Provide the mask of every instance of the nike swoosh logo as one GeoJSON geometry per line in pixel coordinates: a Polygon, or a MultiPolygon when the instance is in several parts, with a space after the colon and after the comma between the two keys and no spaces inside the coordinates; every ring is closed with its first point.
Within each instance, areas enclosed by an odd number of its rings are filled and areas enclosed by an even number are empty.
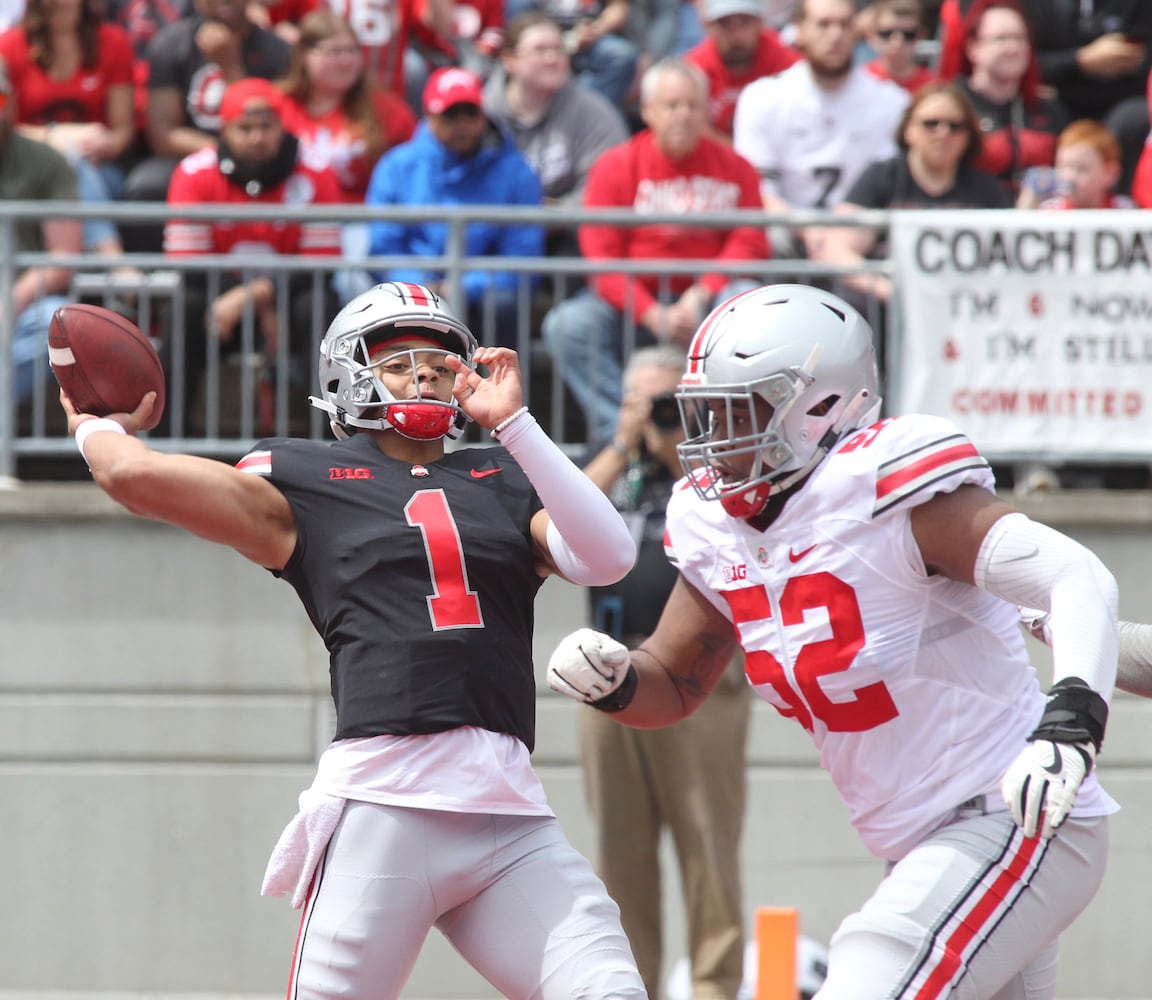
{"type": "Polygon", "coordinates": [[[475,479],[481,479],[504,471],[500,468],[495,468],[493,469],[483,470],[471,469],[471,476],[475,479]]]}
{"type": "Polygon", "coordinates": [[[1034,546],[1032,550],[1025,554],[1003,560],[1003,561],[1007,562],[1022,561],[1030,559],[1038,555],[1038,547],[1034,546]]]}
{"type": "Polygon", "coordinates": [[[1061,773],[1062,769],[1062,760],[1058,751],[1053,750],[1053,762],[1044,765],[1044,770],[1050,774],[1057,775],[1061,773]]]}
{"type": "Polygon", "coordinates": [[[798,553],[790,549],[788,554],[791,562],[794,563],[798,562],[814,550],[816,543],[798,553]]]}

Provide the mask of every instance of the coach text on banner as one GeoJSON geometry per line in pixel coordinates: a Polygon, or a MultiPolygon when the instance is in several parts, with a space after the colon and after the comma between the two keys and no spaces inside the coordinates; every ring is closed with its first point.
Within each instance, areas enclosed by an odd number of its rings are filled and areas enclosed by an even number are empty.
{"type": "Polygon", "coordinates": [[[891,251],[901,289],[902,339],[895,352],[898,360],[888,392],[891,413],[924,412],[949,417],[970,435],[988,458],[1012,459],[1026,457],[1087,461],[1147,461],[1152,454],[1152,214],[1138,211],[1029,212],[967,211],[895,211],[891,223],[891,251]]]}

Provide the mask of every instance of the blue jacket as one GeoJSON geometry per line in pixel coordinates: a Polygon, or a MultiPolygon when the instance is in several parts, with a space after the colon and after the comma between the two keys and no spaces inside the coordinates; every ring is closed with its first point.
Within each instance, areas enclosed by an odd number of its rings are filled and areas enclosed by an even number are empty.
{"type": "MultiPolygon", "coordinates": [[[[366,197],[366,204],[433,206],[463,205],[541,205],[541,188],[537,177],[509,137],[492,126],[477,153],[465,159],[447,150],[430,132],[426,122],[421,122],[411,140],[388,151],[374,167],[366,197]]],[[[421,220],[408,223],[370,222],[372,255],[439,255],[445,251],[449,226],[443,222],[421,220]]],[[[543,226],[510,226],[476,222],[466,228],[466,255],[471,256],[542,256],[544,246],[543,226]]],[[[507,272],[467,271],[462,280],[469,302],[481,301],[487,289],[515,291],[520,276],[507,272]]],[[[413,268],[392,270],[386,275],[377,274],[378,279],[426,283],[443,278],[441,273],[413,268]]]]}

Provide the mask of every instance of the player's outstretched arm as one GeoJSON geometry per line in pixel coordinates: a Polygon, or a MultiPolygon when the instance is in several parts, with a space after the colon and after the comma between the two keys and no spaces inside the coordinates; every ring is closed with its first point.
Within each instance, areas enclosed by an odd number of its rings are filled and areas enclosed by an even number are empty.
{"type": "Polygon", "coordinates": [[[1152,697],[1152,625],[1125,621],[1120,621],[1119,626],[1119,663],[1117,679],[1117,687],[1127,692],[1144,697],[1152,697]]]}
{"type": "Polygon", "coordinates": [[[630,651],[611,637],[587,628],[572,633],[560,642],[549,661],[548,684],[553,690],[610,713],[622,723],[639,728],[657,728],[670,725],[690,715],[700,706],[724,673],[733,656],[736,640],[732,625],[697,591],[680,577],[672,590],[655,632],[636,649],[630,651]]]}
{"type": "Polygon", "coordinates": [[[251,560],[267,568],[282,569],[295,547],[296,529],[290,505],[279,490],[261,477],[249,476],[220,461],[195,456],[159,453],[134,436],[150,415],[155,394],[149,393],[133,413],[100,418],[77,412],[62,392],[60,401],[67,415],[70,428],[98,486],[117,502],[135,514],[173,524],[212,541],[231,546],[251,560]]]}
{"type": "MultiPolygon", "coordinates": [[[[1152,624],[1140,623],[1120,620],[1118,634],[1118,664],[1116,688],[1141,697],[1152,697],[1152,624]]],[[[1050,614],[1033,609],[1021,608],[1021,622],[1032,636],[1047,645],[1051,646],[1050,614]]]]}
{"type": "Polygon", "coordinates": [[[1070,538],[1027,517],[986,490],[964,486],[953,493],[938,495],[913,513],[913,531],[929,568],[970,582],[1018,606],[1050,612],[1054,683],[1044,712],[1029,741],[1004,776],[1000,787],[1014,818],[1027,836],[1051,837],[1071,811],[1077,793],[1102,744],[1117,668],[1117,585],[1112,575],[1093,553],[1070,538]],[[945,541],[935,536],[951,534],[945,541]]]}

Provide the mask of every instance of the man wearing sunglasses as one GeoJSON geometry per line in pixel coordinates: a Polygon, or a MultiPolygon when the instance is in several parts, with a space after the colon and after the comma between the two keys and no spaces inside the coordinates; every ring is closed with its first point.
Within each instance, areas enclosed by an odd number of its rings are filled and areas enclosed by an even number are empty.
{"type": "Polygon", "coordinates": [[[933,71],[917,60],[916,45],[924,36],[920,0],[875,0],[870,9],[870,16],[866,37],[869,45],[877,56],[864,67],[876,78],[894,82],[913,94],[922,86],[935,78],[933,71]]]}
{"type": "MultiPolygon", "coordinates": [[[[671,728],[650,731],[628,728],[599,711],[585,708],[579,712],[582,759],[589,806],[595,825],[594,865],[621,912],[621,919],[649,996],[659,997],[662,950],[660,847],[663,828],[668,827],[677,851],[689,928],[688,948],[695,996],[734,1000],[742,982],[744,940],[739,855],[745,796],[745,747],[751,700],[741,657],[736,658],[701,711],[671,728]]],[[[688,361],[682,348],[661,344],[633,352],[623,375],[624,396],[614,437],[585,465],[584,473],[609,496],[631,529],[639,551],[634,570],[614,585],[588,588],[592,626],[628,644],[640,643],[654,628],[678,574],[664,552],[665,506],[682,471],[676,448],[685,438],[674,392],[688,361]]]]}

